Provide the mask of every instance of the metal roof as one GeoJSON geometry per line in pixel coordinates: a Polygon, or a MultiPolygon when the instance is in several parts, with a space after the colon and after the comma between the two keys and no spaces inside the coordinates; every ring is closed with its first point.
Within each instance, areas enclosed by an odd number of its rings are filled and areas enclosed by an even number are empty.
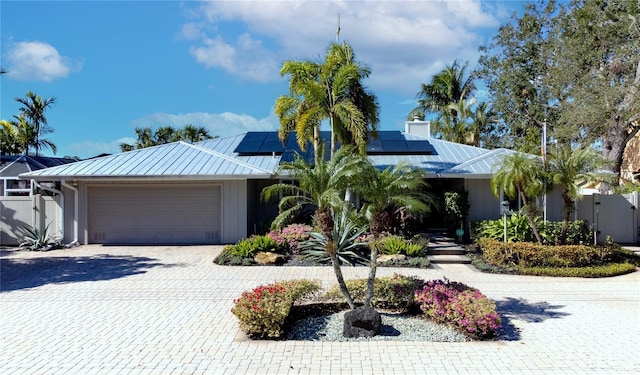
{"type": "Polygon", "coordinates": [[[20,174],[32,171],[40,170],[46,168],[75,162],[75,159],[24,155],[0,155],[0,177],[18,177],[20,174]]]}
{"type": "Polygon", "coordinates": [[[270,169],[265,169],[247,160],[228,154],[227,149],[232,148],[243,136],[237,136],[230,139],[216,139],[196,144],[190,144],[181,141],[77,162],[70,164],[41,170],[21,175],[21,177],[38,179],[47,178],[72,178],[77,179],[100,178],[157,178],[180,177],[205,178],[210,177],[220,178],[263,177],[271,175],[273,168],[263,161],[259,164],[268,165],[270,169]]]}
{"type": "MultiPolygon", "coordinates": [[[[236,179],[273,177],[282,159],[282,154],[243,155],[236,152],[238,146],[249,132],[233,136],[213,139],[191,144],[181,141],[77,162],[22,174],[22,178],[46,179],[68,178],[79,179],[108,178],[138,178],[142,179],[151,178],[236,179]]],[[[425,169],[430,176],[470,178],[485,178],[491,176],[493,168],[504,154],[514,152],[506,149],[489,150],[436,139],[401,133],[407,141],[421,141],[428,140],[430,147],[424,154],[382,154],[368,155],[374,166],[381,168],[395,165],[403,160],[418,168],[425,169]]]]}

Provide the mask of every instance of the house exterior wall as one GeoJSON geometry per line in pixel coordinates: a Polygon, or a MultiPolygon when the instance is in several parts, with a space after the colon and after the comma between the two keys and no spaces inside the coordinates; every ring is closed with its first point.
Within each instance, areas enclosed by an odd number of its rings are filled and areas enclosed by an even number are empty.
{"type": "Polygon", "coordinates": [[[467,179],[465,182],[465,188],[468,192],[468,198],[470,206],[468,220],[471,221],[494,219],[500,218],[500,200],[496,198],[491,190],[490,179],[467,179]]]}

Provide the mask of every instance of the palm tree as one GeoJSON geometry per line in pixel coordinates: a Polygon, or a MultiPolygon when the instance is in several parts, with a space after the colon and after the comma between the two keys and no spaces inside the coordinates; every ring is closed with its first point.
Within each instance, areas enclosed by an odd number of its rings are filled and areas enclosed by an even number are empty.
{"type": "Polygon", "coordinates": [[[423,120],[428,113],[437,114],[443,114],[447,111],[451,117],[456,118],[457,114],[455,109],[447,108],[450,104],[459,102],[463,99],[469,99],[475,90],[475,85],[471,76],[466,77],[466,70],[468,62],[461,66],[456,59],[451,66],[447,66],[439,73],[431,77],[430,83],[421,85],[421,88],[417,95],[418,101],[418,106],[411,111],[408,117],[411,119],[417,116],[423,120]]]}
{"type": "MultiPolygon", "coordinates": [[[[422,170],[411,167],[407,162],[401,162],[392,168],[387,168],[383,170],[379,170],[369,163],[363,177],[367,183],[359,184],[353,189],[361,196],[364,202],[361,210],[370,223],[370,230],[375,240],[383,233],[390,230],[394,213],[399,209],[404,209],[410,213],[425,213],[430,211],[430,205],[434,202],[432,197],[423,193],[423,189],[427,187],[425,180],[427,174],[422,170]]],[[[371,300],[373,296],[374,285],[377,267],[377,259],[378,251],[375,241],[371,247],[370,262],[370,271],[365,299],[365,306],[371,306],[371,300]]]]}
{"type": "Polygon", "coordinates": [[[486,142],[488,137],[484,137],[484,143],[481,139],[482,135],[494,134],[495,125],[498,123],[498,117],[491,106],[486,102],[481,102],[476,105],[470,118],[471,122],[470,127],[470,139],[467,139],[465,143],[474,146],[486,147],[486,142]]]}
{"type": "Polygon", "coordinates": [[[369,76],[370,69],[356,62],[352,48],[346,43],[330,43],[323,62],[301,61],[285,61],[280,72],[282,76],[289,75],[289,94],[279,97],[276,101],[275,109],[281,124],[279,131],[280,138],[284,140],[288,133],[295,130],[299,146],[304,150],[308,141],[312,141],[315,154],[315,163],[319,162],[321,151],[320,127],[323,120],[328,120],[332,134],[331,155],[335,153],[338,140],[344,144],[353,144],[364,154],[370,132],[375,133],[379,119],[379,108],[376,97],[365,89],[361,81],[369,76]]]}
{"type": "Polygon", "coordinates": [[[577,182],[615,181],[615,175],[597,172],[609,164],[600,156],[602,155],[590,148],[585,148],[573,150],[570,146],[559,147],[555,152],[550,154],[550,158],[548,166],[548,172],[552,183],[562,188],[562,198],[564,202],[564,210],[563,225],[559,241],[560,244],[565,244],[566,240],[566,236],[571,215],[575,209],[575,201],[581,197],[577,182]]]}
{"type": "Polygon", "coordinates": [[[27,121],[23,114],[16,116],[10,121],[1,120],[2,127],[1,132],[2,154],[18,154],[23,153],[28,156],[30,148],[38,150],[44,148],[49,148],[56,154],[57,148],[55,144],[48,139],[38,138],[38,135],[33,124],[27,121]]]}
{"type": "Polygon", "coordinates": [[[55,145],[48,140],[44,142],[40,142],[39,139],[41,135],[53,132],[52,128],[48,126],[48,122],[45,114],[46,110],[54,104],[56,100],[55,96],[44,99],[40,96],[35,94],[31,91],[28,91],[24,98],[15,98],[16,101],[22,104],[22,107],[19,109],[20,113],[31,126],[34,133],[33,141],[29,143],[31,147],[35,148],[36,156],[37,156],[41,147],[50,147],[55,154],[56,150],[55,145]]]}
{"type": "Polygon", "coordinates": [[[214,138],[214,137],[210,135],[207,129],[201,126],[195,126],[191,124],[187,124],[184,128],[178,131],[180,140],[186,141],[190,143],[194,143],[214,138]]]}
{"type": "Polygon", "coordinates": [[[23,148],[21,144],[17,130],[11,122],[4,120],[0,120],[0,155],[11,155],[20,154],[23,152],[23,148]]]}
{"type": "Polygon", "coordinates": [[[542,245],[542,239],[537,228],[535,221],[536,211],[534,198],[542,194],[546,188],[541,159],[524,153],[515,152],[504,157],[501,162],[499,169],[493,175],[491,182],[491,186],[494,196],[499,197],[501,191],[511,199],[515,199],[519,196],[523,205],[523,209],[531,226],[533,232],[539,244],[542,245]]]}
{"type": "Polygon", "coordinates": [[[298,184],[286,183],[279,183],[264,188],[261,194],[262,200],[268,200],[274,197],[282,196],[279,202],[279,214],[275,219],[272,226],[280,229],[305,208],[310,207],[314,209],[314,219],[319,230],[326,239],[327,246],[325,250],[331,261],[340,288],[349,306],[353,309],[355,305],[342,276],[340,260],[334,246],[334,229],[336,213],[341,211],[344,207],[345,203],[342,199],[345,189],[349,184],[362,176],[363,164],[366,160],[363,156],[354,155],[350,147],[342,147],[330,160],[326,161],[322,158],[314,165],[309,164],[298,155],[293,162],[281,164],[277,172],[293,179],[298,184]]]}

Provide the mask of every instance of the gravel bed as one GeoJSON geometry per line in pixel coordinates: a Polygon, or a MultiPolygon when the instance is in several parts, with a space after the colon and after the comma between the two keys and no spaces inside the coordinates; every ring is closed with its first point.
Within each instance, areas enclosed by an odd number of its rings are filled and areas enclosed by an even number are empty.
{"type": "Polygon", "coordinates": [[[443,342],[458,342],[471,341],[468,337],[456,330],[445,325],[439,324],[414,316],[380,312],[382,323],[380,335],[369,338],[347,338],[343,336],[344,311],[337,313],[318,317],[301,319],[294,323],[287,336],[287,340],[328,341],[418,341],[443,342]]]}

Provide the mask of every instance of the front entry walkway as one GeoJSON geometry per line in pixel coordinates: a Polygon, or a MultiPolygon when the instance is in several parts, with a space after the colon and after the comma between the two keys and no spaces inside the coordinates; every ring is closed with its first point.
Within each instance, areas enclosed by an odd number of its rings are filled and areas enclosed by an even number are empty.
{"type": "MultiPolygon", "coordinates": [[[[325,285],[335,283],[331,267],[227,267],[211,263],[221,247],[103,247],[94,245],[44,253],[4,251],[0,253],[0,374],[426,374],[640,374],[640,272],[607,279],[566,279],[483,274],[466,265],[435,265],[431,269],[379,268],[379,276],[391,275],[395,272],[431,279],[444,277],[469,284],[496,300],[505,323],[500,341],[457,343],[418,342],[328,342],[252,341],[240,334],[235,318],[230,312],[234,300],[242,291],[277,280],[300,278],[318,279],[325,285]]],[[[367,268],[344,268],[346,278],[366,277],[367,268]]]]}

